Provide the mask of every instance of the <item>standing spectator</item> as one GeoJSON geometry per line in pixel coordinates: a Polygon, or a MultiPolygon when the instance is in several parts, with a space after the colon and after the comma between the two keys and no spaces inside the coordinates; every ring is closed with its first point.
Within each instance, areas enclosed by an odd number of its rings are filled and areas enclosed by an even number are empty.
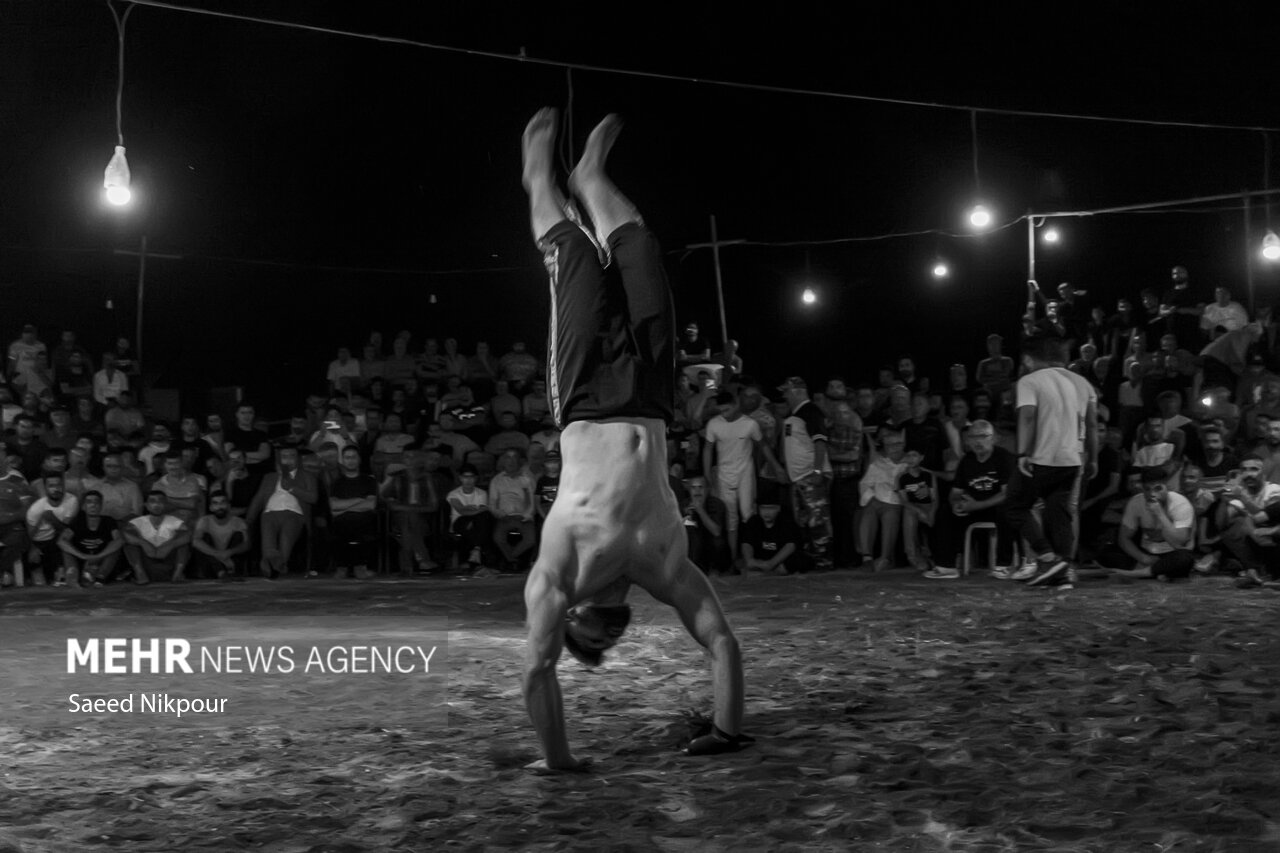
{"type": "Polygon", "coordinates": [[[975,382],[990,394],[993,409],[998,410],[1011,388],[1015,375],[1015,366],[1013,360],[1002,353],[1003,339],[1000,334],[989,334],[986,343],[988,356],[978,363],[975,374],[975,382]]]}
{"type": "Polygon", "coordinates": [[[70,353],[67,364],[61,369],[55,372],[59,395],[67,399],[92,398],[94,374],[85,356],[77,349],[70,353]]]}
{"type": "Polygon", "coordinates": [[[47,346],[38,339],[36,326],[28,324],[24,326],[21,335],[8,346],[8,375],[11,381],[22,387],[28,387],[37,366],[37,356],[42,353],[47,357],[47,346]]]}
{"type": "Polygon", "coordinates": [[[792,485],[792,503],[794,518],[807,535],[806,550],[817,568],[831,568],[829,547],[832,535],[829,514],[827,478],[831,475],[831,466],[827,456],[827,434],[823,415],[810,399],[805,379],[793,375],[777,389],[783,393],[790,411],[783,424],[783,449],[787,475],[792,485]]]}
{"type": "Polygon", "coordinates": [[[898,360],[897,369],[898,381],[909,389],[913,394],[920,393],[928,395],[931,387],[928,378],[917,375],[914,359],[910,356],[903,356],[898,360]]]}
{"type": "Polygon", "coordinates": [[[130,342],[127,338],[118,337],[113,352],[116,367],[133,380],[141,377],[141,365],[134,352],[130,342]]]}
{"type": "Polygon", "coordinates": [[[71,330],[65,330],[61,332],[59,345],[53,349],[50,358],[55,375],[61,380],[66,373],[68,367],[73,363],[72,356],[78,355],[81,366],[85,368],[91,377],[93,372],[92,360],[88,351],[77,343],[77,337],[75,332],[71,330]]]}
{"type": "Polygon", "coordinates": [[[409,576],[416,572],[426,574],[438,568],[431,555],[428,543],[432,528],[432,520],[439,508],[438,489],[428,465],[431,455],[440,458],[438,454],[406,449],[396,460],[387,465],[379,491],[392,515],[392,522],[399,537],[399,571],[402,576],[409,576]]]}
{"type": "Polygon", "coordinates": [[[72,585],[100,587],[111,578],[124,544],[116,520],[102,514],[102,494],[91,490],[82,498],[82,511],[61,533],[58,541],[67,582],[72,585]]]}
{"type": "Polygon", "coordinates": [[[710,343],[699,335],[699,328],[697,322],[689,322],[684,330],[683,337],[678,341],[677,363],[682,366],[709,362],[711,355],[710,343]]]}
{"type": "Polygon", "coordinates": [[[437,338],[426,338],[424,345],[424,351],[416,360],[415,375],[421,383],[442,382],[448,373],[447,361],[444,355],[440,351],[440,345],[437,338]]]}
{"type": "Polygon", "coordinates": [[[167,499],[161,491],[152,491],[147,494],[145,505],[146,513],[123,526],[124,552],[133,570],[136,584],[143,585],[149,583],[153,577],[167,577],[174,583],[186,582],[185,570],[190,554],[191,531],[187,524],[177,517],[166,513],[167,499]]]}
{"type": "Polygon", "coordinates": [[[235,411],[236,425],[225,432],[223,450],[228,454],[233,450],[240,450],[244,452],[247,466],[252,473],[265,475],[271,468],[272,451],[267,433],[255,426],[256,409],[251,405],[242,402],[235,411]]]}
{"type": "Polygon", "coordinates": [[[722,391],[713,398],[718,412],[708,423],[703,451],[703,469],[709,477],[714,469],[715,495],[726,505],[727,539],[730,553],[735,560],[739,553],[738,544],[739,525],[755,514],[756,488],[755,456],[757,452],[764,454],[771,464],[778,464],[772,452],[764,442],[758,423],[743,414],[738,396],[728,391],[722,391]],[[713,467],[713,458],[718,463],[713,467]]]}
{"type": "Polygon", "coordinates": [[[346,396],[358,390],[362,376],[360,362],[352,357],[349,347],[338,347],[336,358],[328,364],[326,378],[332,393],[338,396],[346,396]]]}
{"type": "Polygon", "coordinates": [[[1199,322],[1203,309],[1195,304],[1191,291],[1188,271],[1181,265],[1172,267],[1171,274],[1172,287],[1164,292],[1160,299],[1158,313],[1165,321],[1165,332],[1175,335],[1179,347],[1190,346],[1198,342],[1199,322]]]}
{"type": "Polygon", "coordinates": [[[230,500],[225,493],[217,492],[209,497],[209,513],[201,517],[195,524],[192,541],[193,558],[196,577],[213,576],[220,580],[244,581],[247,574],[246,558],[251,546],[249,529],[244,519],[231,514],[230,500]]]}
{"type": "Polygon", "coordinates": [[[98,444],[105,438],[105,428],[102,421],[101,414],[93,400],[81,398],[76,400],[70,425],[71,429],[79,435],[91,435],[98,444]]]}
{"type": "Polygon", "coordinates": [[[857,557],[857,515],[860,503],[859,482],[862,472],[862,449],[864,432],[863,421],[848,401],[838,400],[832,404],[828,446],[832,473],[830,496],[832,531],[832,557],[835,568],[853,568],[857,557]]]}
{"type": "Polygon", "coordinates": [[[1037,556],[1037,564],[1026,580],[1031,584],[1042,584],[1065,575],[1070,583],[1070,561],[1074,556],[1076,503],[1081,475],[1090,480],[1096,472],[1097,453],[1096,414],[1096,394],[1089,382],[1065,369],[1064,342],[1048,336],[1030,338],[1024,343],[1023,362],[1028,374],[1018,380],[1016,392],[1018,463],[1006,499],[1007,517],[1037,556]],[[1031,511],[1038,500],[1044,500],[1043,526],[1031,511]]]}
{"type": "Polygon", "coordinates": [[[478,472],[475,466],[464,462],[459,469],[460,485],[445,496],[451,508],[450,529],[461,541],[464,548],[469,548],[468,565],[477,572],[485,570],[485,560],[492,543],[493,517],[489,510],[487,491],[477,488],[478,472]]]}
{"type": "Polygon", "coordinates": [[[32,567],[32,578],[35,586],[42,586],[51,581],[54,586],[65,586],[66,582],[61,550],[58,544],[62,532],[76,516],[79,506],[77,499],[65,492],[63,473],[56,471],[47,471],[43,476],[44,496],[35,500],[26,511],[27,531],[31,544],[28,562],[32,567]]]}
{"type": "Polygon", "coordinates": [[[501,414],[509,412],[515,416],[518,422],[522,408],[520,398],[510,392],[512,384],[509,380],[501,379],[495,383],[494,394],[487,403],[490,417],[493,422],[497,423],[501,414]]]}
{"type": "Polygon", "coordinates": [[[359,449],[352,444],[342,448],[340,456],[341,475],[328,487],[328,504],[331,517],[336,569],[334,577],[345,578],[348,567],[352,567],[356,577],[363,580],[373,576],[368,567],[375,560],[378,534],[376,513],[377,507],[378,485],[371,475],[362,472],[359,449]]]}

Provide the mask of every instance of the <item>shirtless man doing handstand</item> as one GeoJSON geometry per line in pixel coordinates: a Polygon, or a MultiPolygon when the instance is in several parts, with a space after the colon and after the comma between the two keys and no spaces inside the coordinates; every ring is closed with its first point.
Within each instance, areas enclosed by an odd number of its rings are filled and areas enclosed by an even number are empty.
{"type": "Polygon", "coordinates": [[[631,619],[626,597],[632,582],[676,609],[688,631],[710,654],[715,702],[712,730],[689,743],[689,755],[734,751],[750,740],[739,735],[743,704],[743,677],[738,643],[704,574],[688,559],[682,519],[668,480],[665,426],[674,418],[674,308],[658,245],[636,209],[604,173],[605,160],[622,126],[617,116],[608,116],[593,130],[568,184],[594,225],[594,236],[555,182],[553,156],[558,116],[554,109],[542,109],[529,122],[523,136],[523,183],[529,195],[532,231],[550,275],[552,300],[548,352],[548,396],[561,436],[562,469],[559,492],[544,524],[541,549],[525,588],[529,632],[522,690],[545,757],[529,767],[536,770],[574,770],[584,766],[570,753],[556,668],[563,648],[587,665],[599,664],[604,651],[616,644],[631,619]]]}

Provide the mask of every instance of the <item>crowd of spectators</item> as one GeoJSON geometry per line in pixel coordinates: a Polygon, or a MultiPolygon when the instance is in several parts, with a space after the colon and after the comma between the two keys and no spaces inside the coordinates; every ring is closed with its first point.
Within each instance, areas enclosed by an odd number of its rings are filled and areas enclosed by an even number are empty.
{"type": "MultiPolygon", "coordinates": [[[[518,340],[499,356],[480,340],[464,355],[456,341],[372,334],[357,348],[340,347],[324,374],[324,390],[306,396],[288,422],[265,423],[247,401],[226,412],[190,413],[171,423],[155,418],[137,399],[140,371],[125,339],[95,360],[67,330],[51,353],[30,325],[8,348],[7,384],[0,386],[5,441],[0,465],[0,584],[100,585],[128,581],[333,575],[368,578],[380,567],[409,576],[448,569],[485,575],[524,570],[536,556],[540,524],[557,496],[560,434],[549,413],[542,359],[518,340]]],[[[715,349],[691,322],[678,340],[680,379],[668,436],[671,485],[682,511],[691,559],[707,573],[790,573],[830,569],[913,567],[931,579],[960,578],[971,526],[995,530],[995,575],[1019,579],[1018,542],[1002,507],[1015,466],[1017,346],[992,333],[981,362],[951,364],[942,382],[931,381],[909,356],[857,368],[875,381],[851,382],[836,374],[813,386],[781,364],[763,369],[783,384],[760,382],[745,366],[734,340],[715,349]]],[[[1211,302],[1197,303],[1185,270],[1175,266],[1170,287],[1104,306],[1066,283],[1052,299],[1031,288],[1023,332],[1063,341],[1062,363],[1097,388],[1100,444],[1095,477],[1081,481],[1078,562],[1134,575],[1176,579],[1197,571],[1234,573],[1242,585],[1269,583],[1280,562],[1280,382],[1276,327],[1267,309],[1253,317],[1220,286],[1211,302]]]]}

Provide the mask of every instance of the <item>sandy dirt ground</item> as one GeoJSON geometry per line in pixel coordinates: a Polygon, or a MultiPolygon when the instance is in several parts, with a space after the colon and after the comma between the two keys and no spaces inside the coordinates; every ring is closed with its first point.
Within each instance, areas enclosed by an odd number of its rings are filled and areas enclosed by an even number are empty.
{"type": "Polygon", "coordinates": [[[538,754],[519,693],[523,608],[521,578],[279,582],[0,592],[0,851],[426,851],[430,850],[747,851],[1280,851],[1280,592],[1239,590],[1212,578],[1176,585],[1094,579],[1063,593],[981,578],[939,583],[900,572],[715,580],[745,651],[748,702],[745,728],[758,742],[735,756],[688,758],[677,750],[710,705],[710,680],[703,655],[667,609],[638,592],[632,628],[605,665],[593,671],[562,661],[567,716],[576,754],[594,761],[589,773],[546,777],[523,769],[538,754]],[[318,636],[417,638],[447,626],[447,679],[377,682],[336,675],[323,684],[226,678],[215,685],[238,704],[234,723],[183,725],[78,718],[49,704],[50,668],[70,636],[130,636],[146,628],[223,641],[276,643],[318,636]]]}

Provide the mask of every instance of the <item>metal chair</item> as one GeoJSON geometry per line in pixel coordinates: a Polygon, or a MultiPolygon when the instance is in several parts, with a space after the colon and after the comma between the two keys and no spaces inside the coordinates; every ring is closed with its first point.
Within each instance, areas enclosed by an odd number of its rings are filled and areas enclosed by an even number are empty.
{"type": "Polygon", "coordinates": [[[997,525],[993,522],[975,522],[968,526],[965,533],[963,557],[961,569],[962,575],[968,577],[972,564],[972,549],[974,532],[980,530],[989,531],[989,567],[996,567],[999,533],[997,525]]]}

